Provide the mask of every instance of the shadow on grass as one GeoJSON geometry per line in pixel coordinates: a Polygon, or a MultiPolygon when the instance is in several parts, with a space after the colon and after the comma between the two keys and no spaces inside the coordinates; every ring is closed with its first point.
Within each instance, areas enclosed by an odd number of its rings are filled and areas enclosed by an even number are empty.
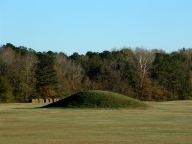
{"type": "Polygon", "coordinates": [[[42,107],[33,107],[31,108],[11,108],[14,109],[40,109],[42,107]]]}

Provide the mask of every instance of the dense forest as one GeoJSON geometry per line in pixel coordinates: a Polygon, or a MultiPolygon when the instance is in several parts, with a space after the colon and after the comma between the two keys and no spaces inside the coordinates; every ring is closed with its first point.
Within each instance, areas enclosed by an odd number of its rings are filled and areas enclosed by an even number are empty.
{"type": "Polygon", "coordinates": [[[37,52],[33,50],[22,46],[17,47],[9,43],[0,47],[0,102],[28,102],[33,98],[62,98],[79,91],[88,90],[104,90],[111,91],[127,95],[128,96],[142,100],[153,100],[158,101],[192,99],[192,49],[182,49],[171,53],[167,53],[161,50],[149,50],[141,48],[132,49],[130,48],[124,48],[120,50],[106,51],[101,52],[101,53],[88,51],[84,56],[74,52],[70,57],[63,53],[58,53],[50,51],[46,52],[37,52]]]}

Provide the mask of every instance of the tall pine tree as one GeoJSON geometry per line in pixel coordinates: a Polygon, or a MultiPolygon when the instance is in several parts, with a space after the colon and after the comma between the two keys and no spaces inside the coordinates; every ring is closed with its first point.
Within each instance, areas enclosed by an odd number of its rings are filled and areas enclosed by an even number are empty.
{"type": "Polygon", "coordinates": [[[37,82],[37,89],[39,93],[39,97],[45,98],[50,97],[55,97],[57,96],[57,92],[58,80],[55,62],[56,61],[55,54],[53,52],[49,51],[46,53],[39,53],[37,54],[39,62],[37,66],[36,74],[37,82]]]}

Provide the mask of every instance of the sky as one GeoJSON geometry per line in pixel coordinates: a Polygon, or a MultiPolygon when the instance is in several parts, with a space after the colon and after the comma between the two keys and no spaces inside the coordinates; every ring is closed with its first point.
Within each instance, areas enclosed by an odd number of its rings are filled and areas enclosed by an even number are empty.
{"type": "Polygon", "coordinates": [[[192,47],[192,0],[0,0],[0,44],[11,43],[17,46],[25,46],[33,49],[37,51],[48,51],[63,52],[69,55],[75,52],[82,54],[86,53],[88,51],[95,51],[99,52],[106,50],[119,49],[125,47],[141,47],[149,49],[162,49],[169,52],[185,47],[186,48],[192,47]]]}

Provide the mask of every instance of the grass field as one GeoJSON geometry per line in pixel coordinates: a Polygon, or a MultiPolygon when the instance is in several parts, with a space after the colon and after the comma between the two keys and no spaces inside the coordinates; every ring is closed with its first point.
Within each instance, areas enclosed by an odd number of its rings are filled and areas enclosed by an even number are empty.
{"type": "Polygon", "coordinates": [[[121,109],[117,110],[93,109],[35,109],[33,108],[41,105],[29,104],[0,104],[0,143],[3,144],[72,144],[192,144],[192,101],[177,101],[173,102],[159,102],[161,103],[152,102],[148,103],[154,107],[146,110],[131,110],[121,109]]]}

